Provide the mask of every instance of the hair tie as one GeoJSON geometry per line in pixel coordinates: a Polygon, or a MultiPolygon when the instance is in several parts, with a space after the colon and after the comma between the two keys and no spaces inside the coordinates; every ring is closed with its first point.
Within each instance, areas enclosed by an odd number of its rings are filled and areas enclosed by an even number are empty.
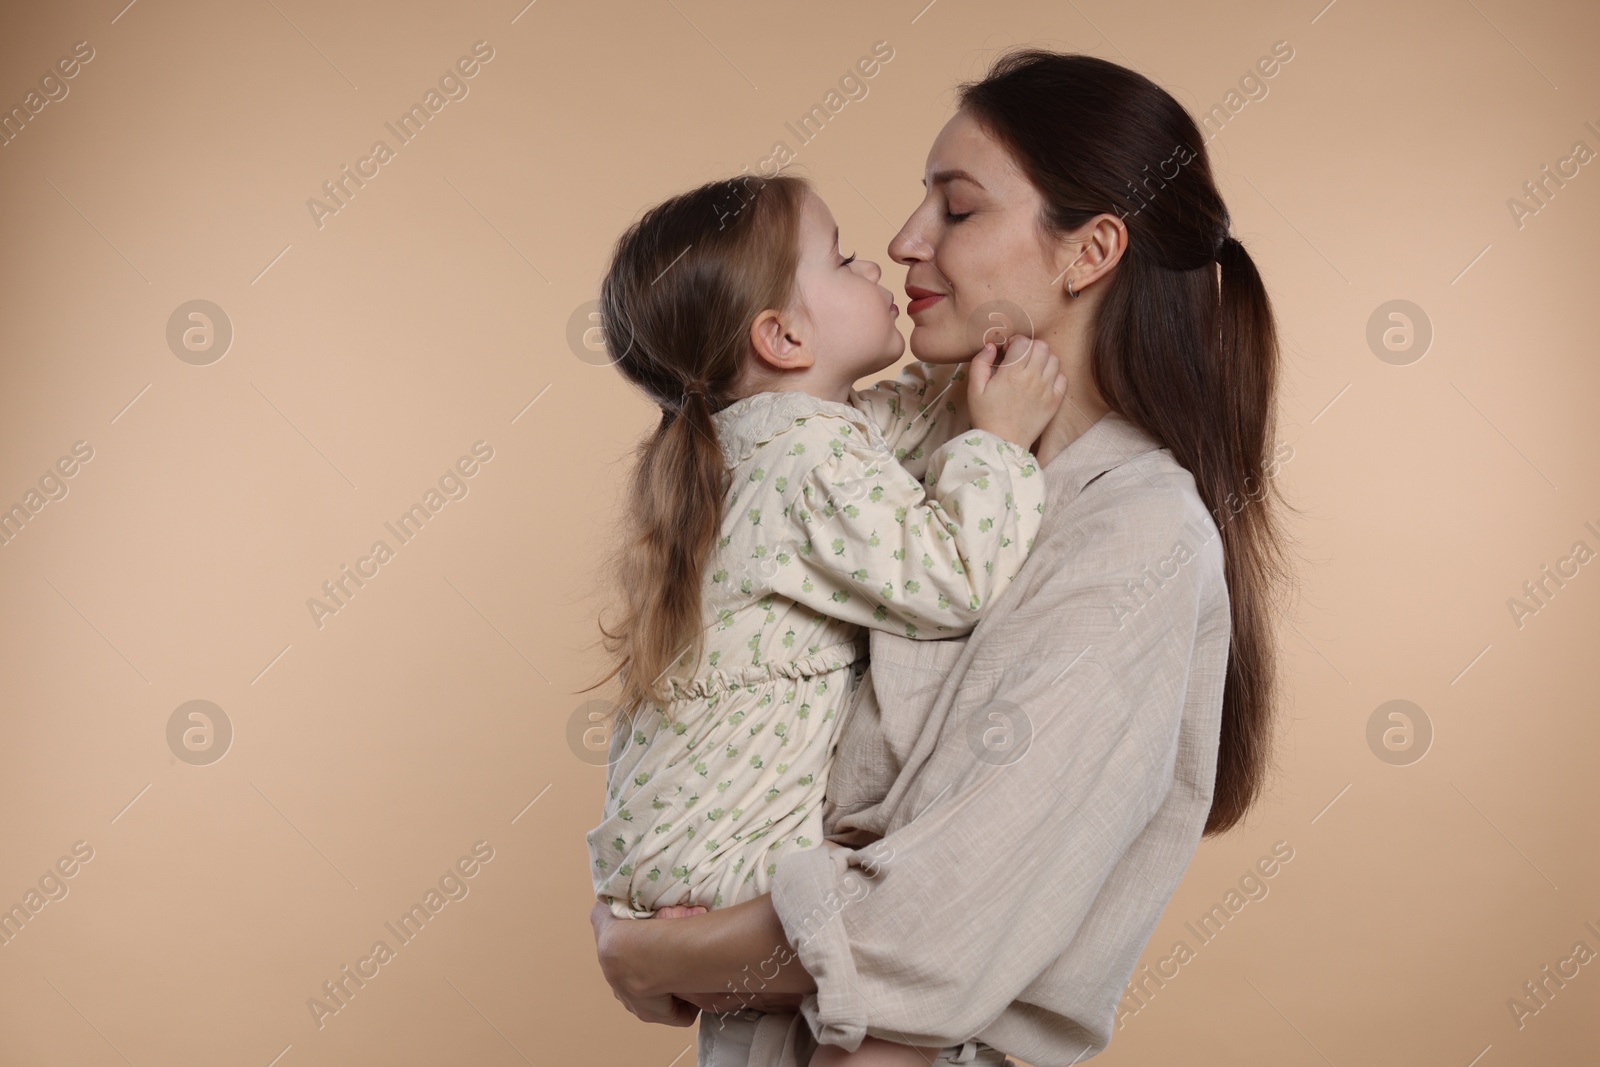
{"type": "Polygon", "coordinates": [[[1213,258],[1220,256],[1223,249],[1230,241],[1237,243],[1235,238],[1230,234],[1231,222],[1229,214],[1225,211],[1220,228],[1220,232],[1214,244],[1213,253],[1213,258]]]}
{"type": "Polygon", "coordinates": [[[681,413],[688,403],[691,397],[697,396],[704,400],[708,399],[710,391],[710,383],[703,381],[694,381],[685,385],[680,401],[674,410],[674,414],[681,413]]]}

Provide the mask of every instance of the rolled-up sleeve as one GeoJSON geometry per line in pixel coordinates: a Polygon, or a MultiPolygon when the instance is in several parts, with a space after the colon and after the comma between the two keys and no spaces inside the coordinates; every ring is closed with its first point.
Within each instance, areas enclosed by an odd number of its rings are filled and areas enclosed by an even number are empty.
{"type": "MultiPolygon", "coordinates": [[[[1202,597],[1214,597],[1222,565],[1215,541],[1176,563],[1174,543],[1194,544],[1181,495],[1115,488],[1128,503],[1112,501],[1069,528],[1049,531],[1056,550],[1036,549],[1050,573],[1022,586],[993,621],[1005,652],[995,661],[966,667],[958,685],[947,685],[932,709],[913,784],[899,802],[914,813],[897,816],[881,840],[857,850],[821,849],[790,853],[779,861],[772,889],[774,908],[817,988],[801,1009],[820,1041],[853,1050],[866,1035],[941,1048],[977,1036],[1075,943],[1109,877],[1172,791],[1191,658],[1202,621],[1202,597]],[[985,733],[1011,731],[1004,752],[985,748],[985,733]],[[1150,593],[1130,610],[1130,582],[1150,593]],[[1174,572],[1153,586],[1147,579],[1152,566],[1174,572]]],[[[1151,891],[1159,912],[1172,886],[1151,891]]],[[[1149,929],[1125,937],[1142,945],[1149,929]]],[[[1127,953],[1121,942],[1103,951],[1127,953]]]]}

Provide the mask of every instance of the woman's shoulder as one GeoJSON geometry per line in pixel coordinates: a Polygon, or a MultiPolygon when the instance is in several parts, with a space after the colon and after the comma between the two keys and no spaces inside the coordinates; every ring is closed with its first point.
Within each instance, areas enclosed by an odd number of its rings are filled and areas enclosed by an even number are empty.
{"type": "Polygon", "coordinates": [[[1159,448],[1144,453],[1109,469],[1083,488],[1071,509],[1073,522],[1082,525],[1091,523],[1117,528],[1121,535],[1135,541],[1163,535],[1183,526],[1193,526],[1213,537],[1218,529],[1198,490],[1193,474],[1179,463],[1166,448],[1159,448]]]}
{"type": "Polygon", "coordinates": [[[1142,573],[1144,568],[1176,555],[1194,560],[1221,580],[1223,559],[1218,525],[1199,492],[1193,474],[1153,437],[1125,417],[1110,413],[1045,469],[1048,489],[1046,514],[1034,546],[1034,555],[1054,558],[1054,564],[1075,569],[1089,565],[1102,574],[1142,573]]]}

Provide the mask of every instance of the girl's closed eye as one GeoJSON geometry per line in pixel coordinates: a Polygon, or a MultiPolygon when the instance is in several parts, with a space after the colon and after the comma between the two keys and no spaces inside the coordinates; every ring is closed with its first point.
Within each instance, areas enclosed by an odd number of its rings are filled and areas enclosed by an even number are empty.
{"type": "Polygon", "coordinates": [[[852,253],[848,257],[844,257],[840,266],[847,266],[854,262],[856,258],[856,254],[852,253]]]}

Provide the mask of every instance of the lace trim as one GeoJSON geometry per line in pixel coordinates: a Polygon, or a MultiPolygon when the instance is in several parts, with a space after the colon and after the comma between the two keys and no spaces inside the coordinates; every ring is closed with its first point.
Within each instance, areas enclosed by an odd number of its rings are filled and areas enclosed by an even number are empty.
{"type": "Polygon", "coordinates": [[[797,419],[818,415],[847,419],[862,430],[873,447],[887,448],[881,431],[865,412],[848,403],[824,400],[802,392],[768,392],[741,398],[712,416],[718,427],[719,446],[729,467],[737,466],[750,456],[759,445],[771,440],[791,427],[797,419]]]}

